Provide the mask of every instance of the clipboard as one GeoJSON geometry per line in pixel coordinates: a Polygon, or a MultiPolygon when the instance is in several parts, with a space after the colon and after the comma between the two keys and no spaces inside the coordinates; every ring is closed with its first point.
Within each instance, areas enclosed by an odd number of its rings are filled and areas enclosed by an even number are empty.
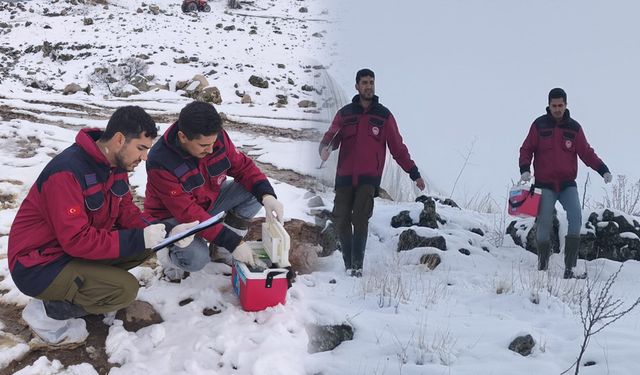
{"type": "Polygon", "coordinates": [[[225,215],[224,211],[213,216],[207,220],[200,223],[194,227],[186,231],[168,237],[150,249],[155,252],[161,249],[171,245],[180,240],[190,236],[206,229],[212,226],[221,222],[225,215]]]}

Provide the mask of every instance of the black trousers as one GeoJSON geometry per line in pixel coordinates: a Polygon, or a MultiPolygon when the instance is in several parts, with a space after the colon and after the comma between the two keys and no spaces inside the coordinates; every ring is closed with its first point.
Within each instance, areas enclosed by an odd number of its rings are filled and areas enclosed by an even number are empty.
{"type": "Polygon", "coordinates": [[[368,233],[368,223],[369,219],[372,215],[374,204],[375,187],[371,185],[362,185],[357,187],[348,186],[336,188],[333,212],[334,219],[336,226],[346,269],[362,269],[368,233]]]}

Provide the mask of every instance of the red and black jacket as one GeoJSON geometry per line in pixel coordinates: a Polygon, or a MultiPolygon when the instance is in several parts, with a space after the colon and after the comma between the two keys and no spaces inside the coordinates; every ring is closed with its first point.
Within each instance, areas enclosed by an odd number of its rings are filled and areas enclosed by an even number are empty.
{"type": "Polygon", "coordinates": [[[390,111],[379,102],[377,96],[373,96],[373,102],[365,109],[360,104],[360,98],[357,94],[349,104],[340,109],[336,115],[329,129],[324,135],[320,145],[320,150],[330,144],[334,150],[340,148],[335,184],[336,188],[346,186],[373,185],[377,192],[380,185],[386,154],[387,145],[393,157],[413,181],[421,177],[418,169],[400,135],[396,121],[390,111]]]}
{"type": "MultiPolygon", "coordinates": [[[[275,196],[274,190],[268,180],[251,159],[236,149],[225,130],[220,131],[213,147],[212,153],[201,159],[196,158],[183,151],[177,140],[178,127],[176,122],[165,133],[161,140],[154,145],[148,154],[146,195],[144,205],[145,213],[159,220],[174,217],[180,224],[197,220],[203,222],[212,216],[208,213],[214,206],[222,184],[226,179],[227,175],[232,177],[261,202],[263,196],[267,194],[275,196]]],[[[217,224],[203,231],[198,234],[209,241],[233,251],[241,240],[241,237],[221,224],[217,224]]]]}
{"type": "Polygon", "coordinates": [[[103,134],[99,129],[82,129],[76,137],[76,142],[51,160],[45,167],[30,190],[20,207],[10,230],[8,246],[9,267],[16,286],[27,295],[36,296],[45,290],[66,264],[74,258],[91,260],[114,259],[135,255],[145,249],[143,229],[146,225],[140,210],[133,202],[129,188],[127,171],[113,168],[94,142],[103,134]]]}
{"type": "Polygon", "coordinates": [[[528,134],[521,147],[519,161],[520,173],[529,171],[532,158],[535,175],[535,186],[549,189],[559,192],[570,186],[576,186],[577,168],[577,156],[581,159],[585,164],[596,171],[602,176],[610,170],[597,155],[589,144],[579,123],[570,117],[569,109],[565,111],[563,118],[559,121],[555,120],[547,107],[547,114],[539,117],[532,124],[528,134]]]}

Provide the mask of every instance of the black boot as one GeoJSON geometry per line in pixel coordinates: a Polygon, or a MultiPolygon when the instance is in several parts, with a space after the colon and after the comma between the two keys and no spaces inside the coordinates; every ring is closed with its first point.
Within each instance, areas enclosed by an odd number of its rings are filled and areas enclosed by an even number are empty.
{"type": "Polygon", "coordinates": [[[366,247],[367,238],[368,232],[362,233],[354,233],[353,240],[353,266],[354,272],[353,276],[360,277],[362,276],[362,270],[366,247]]]}
{"type": "Polygon", "coordinates": [[[63,300],[52,300],[50,301],[43,301],[43,302],[47,316],[53,319],[60,320],[65,320],[73,318],[79,318],[90,314],[85,309],[78,305],[73,304],[63,300]]]}
{"type": "Polygon", "coordinates": [[[353,237],[350,231],[347,234],[346,230],[345,232],[340,232],[339,235],[340,250],[341,250],[346,270],[352,270],[353,268],[352,252],[353,244],[353,237]]]}
{"type": "Polygon", "coordinates": [[[565,279],[574,278],[580,278],[575,276],[572,270],[577,264],[578,252],[579,251],[580,239],[579,235],[567,235],[565,238],[565,247],[564,251],[565,255],[565,268],[564,277],[565,279]]]}
{"type": "Polygon", "coordinates": [[[551,248],[550,242],[546,241],[546,242],[537,242],[538,264],[538,270],[544,271],[548,269],[548,265],[551,252],[550,246],[551,248]]]}

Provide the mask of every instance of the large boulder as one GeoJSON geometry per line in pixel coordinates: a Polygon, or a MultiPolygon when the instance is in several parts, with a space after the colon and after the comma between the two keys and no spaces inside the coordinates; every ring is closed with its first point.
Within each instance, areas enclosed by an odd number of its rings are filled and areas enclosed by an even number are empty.
{"type": "Polygon", "coordinates": [[[156,311],[152,305],[144,301],[135,300],[127,307],[116,312],[116,318],[123,321],[123,327],[128,331],[135,332],[142,328],[155,324],[164,322],[162,318],[156,311]]]}
{"type": "Polygon", "coordinates": [[[441,199],[443,198],[435,197],[431,197],[424,195],[419,195],[415,200],[416,202],[420,202],[424,203],[426,200],[431,199],[436,201],[444,205],[447,205],[451,207],[458,208],[460,207],[456,204],[456,202],[449,198],[441,199]]]}
{"type": "Polygon", "coordinates": [[[216,87],[207,87],[202,90],[198,98],[201,101],[213,103],[218,105],[222,103],[222,100],[220,92],[218,88],[216,87]]]}
{"type": "Polygon", "coordinates": [[[309,325],[305,328],[309,337],[308,348],[308,353],[314,353],[332,350],[340,344],[341,342],[353,339],[354,331],[352,325],[346,324],[334,325],[309,325]]]}
{"type": "Polygon", "coordinates": [[[430,237],[428,238],[420,236],[412,229],[408,229],[401,233],[399,239],[397,251],[401,251],[410,250],[419,247],[434,247],[444,251],[448,250],[447,249],[446,244],[446,240],[441,236],[430,237]]]}
{"type": "Polygon", "coordinates": [[[420,259],[420,264],[425,264],[429,269],[434,270],[441,262],[441,257],[437,254],[424,254],[420,259]]]}
{"type": "Polygon", "coordinates": [[[146,77],[139,75],[137,75],[131,79],[130,84],[138,89],[139,91],[144,92],[149,91],[150,87],[149,82],[146,77]]]}
{"type": "Polygon", "coordinates": [[[252,75],[249,79],[249,83],[254,86],[260,88],[268,88],[269,84],[269,82],[261,77],[254,75],[252,75]]]}
{"type": "Polygon", "coordinates": [[[527,356],[530,355],[535,345],[535,342],[533,338],[530,334],[524,336],[520,336],[516,338],[511,342],[509,346],[509,350],[513,351],[523,356],[527,356]]]}
{"type": "MultiPolygon", "coordinates": [[[[537,243],[536,241],[537,225],[532,218],[519,218],[511,222],[506,230],[506,234],[510,235],[516,245],[520,246],[537,255],[537,243]]],[[[557,216],[554,215],[550,239],[552,252],[560,253],[559,238],[559,222],[557,216]]]]}
{"type": "Polygon", "coordinates": [[[71,95],[77,93],[75,92],[83,91],[82,87],[79,85],[75,83],[71,83],[67,85],[66,85],[63,91],[63,95],[71,95]]]}
{"type": "MultiPolygon", "coordinates": [[[[294,270],[302,274],[313,272],[318,256],[325,256],[330,254],[338,247],[334,240],[333,245],[329,245],[330,241],[325,233],[329,226],[324,228],[297,219],[293,219],[285,222],[284,226],[291,239],[291,245],[290,249],[289,260],[294,270]],[[331,246],[334,248],[329,250],[324,248],[324,246],[331,246]]],[[[265,219],[263,218],[257,218],[252,221],[245,239],[249,241],[256,240],[261,240],[261,226],[265,219]]]]}
{"type": "Polygon", "coordinates": [[[393,228],[404,227],[409,227],[413,226],[413,221],[408,210],[404,210],[399,213],[399,214],[392,217],[391,221],[391,225],[393,228]]]}
{"type": "Polygon", "coordinates": [[[447,222],[442,219],[436,211],[436,201],[431,197],[421,196],[419,201],[422,202],[424,207],[419,216],[418,226],[429,227],[429,228],[438,229],[438,223],[444,224],[447,222]]]}
{"type": "Polygon", "coordinates": [[[195,91],[202,91],[205,87],[209,86],[209,82],[208,81],[204,76],[200,74],[196,74],[191,80],[193,82],[197,81],[199,83],[197,87],[196,85],[195,91]]]}
{"type": "Polygon", "coordinates": [[[329,221],[321,231],[320,240],[321,252],[318,254],[321,256],[328,256],[332,254],[335,250],[340,248],[337,231],[333,222],[329,221]]]}

